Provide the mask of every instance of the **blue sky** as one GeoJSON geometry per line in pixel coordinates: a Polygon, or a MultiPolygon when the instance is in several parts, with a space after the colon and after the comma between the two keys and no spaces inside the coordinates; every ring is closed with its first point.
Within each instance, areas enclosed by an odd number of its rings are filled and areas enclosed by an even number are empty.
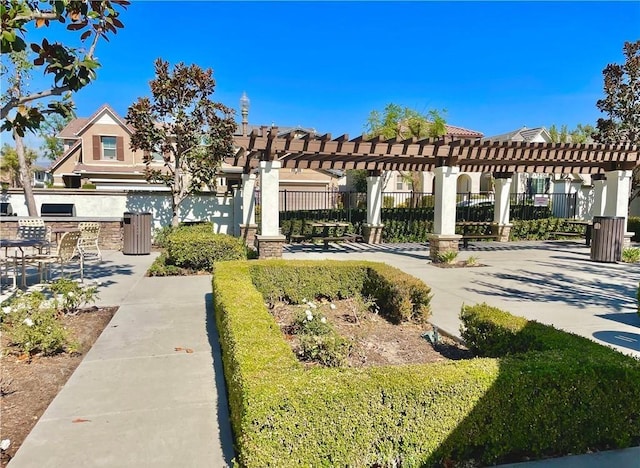
{"type": "Polygon", "coordinates": [[[609,63],[623,63],[622,43],[640,38],[640,2],[219,2],[201,1],[191,2],[134,0],[121,17],[126,29],[97,47],[97,55],[102,64],[95,82],[75,95],[78,116],[90,116],[102,103],[108,103],[123,116],[137,97],[149,95],[148,81],[153,78],[153,62],[159,56],[173,64],[180,61],[213,69],[217,84],[214,99],[238,110],[241,93],[245,90],[251,101],[250,124],[311,127],[335,137],[347,132],[352,138],[362,133],[369,113],[391,102],[425,112],[431,109],[447,109],[446,122],[493,135],[519,128],[556,125],[594,124],[601,114],[594,105],[602,95],[602,69],[609,63]]]}

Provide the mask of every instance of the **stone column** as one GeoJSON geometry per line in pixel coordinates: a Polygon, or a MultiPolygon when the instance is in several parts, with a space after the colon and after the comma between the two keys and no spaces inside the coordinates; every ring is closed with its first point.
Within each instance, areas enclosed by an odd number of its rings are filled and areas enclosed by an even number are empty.
{"type": "Polygon", "coordinates": [[[282,164],[278,161],[261,161],[259,170],[261,179],[260,189],[261,193],[261,205],[262,209],[261,213],[260,234],[256,236],[257,245],[259,258],[278,258],[282,257],[283,246],[286,240],[285,236],[281,235],[279,225],[279,170],[282,164]]]}
{"type": "Polygon", "coordinates": [[[494,219],[494,223],[492,227],[492,233],[497,236],[497,241],[502,242],[509,242],[510,230],[512,226],[510,222],[510,196],[512,180],[512,173],[498,173],[494,175],[495,196],[494,219]]]}
{"type": "Polygon", "coordinates": [[[458,241],[462,236],[455,234],[457,178],[460,171],[458,167],[443,166],[434,169],[435,181],[434,233],[429,237],[430,251],[430,258],[435,262],[438,258],[438,254],[448,251],[458,251],[458,241]]]}
{"type": "Polygon", "coordinates": [[[242,174],[242,185],[240,191],[241,192],[240,207],[241,214],[239,228],[240,232],[239,234],[245,241],[248,246],[254,247],[257,230],[257,226],[255,222],[255,185],[257,176],[254,174],[242,174]]]}
{"type": "Polygon", "coordinates": [[[606,172],[606,201],[604,211],[604,216],[624,217],[625,239],[624,246],[630,245],[630,240],[634,233],[626,232],[628,217],[628,208],[631,183],[632,171],[628,170],[618,170],[606,172]]]}
{"type": "Polygon", "coordinates": [[[382,197],[382,179],[380,171],[370,171],[370,175],[367,179],[367,222],[363,226],[363,236],[364,242],[371,244],[377,244],[381,243],[381,239],[383,227],[381,221],[382,197]]]}

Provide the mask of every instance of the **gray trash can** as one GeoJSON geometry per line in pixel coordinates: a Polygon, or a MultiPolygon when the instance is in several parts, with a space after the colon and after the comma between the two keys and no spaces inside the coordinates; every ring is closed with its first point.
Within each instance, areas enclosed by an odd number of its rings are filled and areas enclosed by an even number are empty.
{"type": "Polygon", "coordinates": [[[123,219],[123,254],[128,255],[146,255],[150,254],[151,248],[151,213],[141,213],[125,212],[123,219]]]}
{"type": "Polygon", "coordinates": [[[591,245],[591,260],[598,262],[606,262],[613,263],[621,260],[623,242],[626,227],[624,217],[611,217],[597,216],[593,218],[591,245]]]}

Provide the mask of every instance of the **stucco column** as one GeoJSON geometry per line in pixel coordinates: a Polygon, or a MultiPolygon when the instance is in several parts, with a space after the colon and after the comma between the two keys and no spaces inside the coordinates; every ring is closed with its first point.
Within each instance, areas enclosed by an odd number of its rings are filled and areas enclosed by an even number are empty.
{"type": "Polygon", "coordinates": [[[280,234],[279,223],[279,170],[282,164],[278,161],[261,161],[259,170],[261,181],[260,187],[261,199],[261,211],[260,234],[256,238],[258,248],[259,258],[268,258],[281,257],[284,243],[286,237],[280,234]]]}
{"type": "Polygon", "coordinates": [[[367,221],[363,228],[363,238],[366,243],[373,244],[381,243],[382,239],[382,231],[383,227],[381,220],[381,213],[383,196],[382,193],[382,178],[379,171],[371,171],[369,177],[367,177],[367,221]]]}
{"type": "Polygon", "coordinates": [[[242,215],[242,195],[240,187],[233,187],[233,221],[232,234],[237,237],[241,235],[242,215]]]}
{"type": "Polygon", "coordinates": [[[280,234],[279,229],[279,170],[282,164],[278,161],[260,161],[260,172],[261,182],[260,186],[261,200],[261,217],[260,230],[262,236],[276,236],[280,234]]]}
{"type": "Polygon", "coordinates": [[[510,177],[497,177],[494,179],[495,195],[494,223],[501,225],[509,224],[510,208],[510,193],[512,178],[510,177]]]}
{"type": "Polygon", "coordinates": [[[595,176],[592,176],[592,181],[594,193],[593,194],[593,202],[591,212],[591,217],[596,216],[603,216],[606,203],[606,193],[607,189],[605,177],[599,178],[595,178],[595,176]]]}
{"type": "Polygon", "coordinates": [[[453,167],[443,166],[434,169],[435,179],[435,196],[434,219],[434,234],[439,235],[455,235],[456,208],[457,182],[457,177],[460,171],[458,167],[453,167]]]}
{"type": "Polygon", "coordinates": [[[255,186],[257,176],[254,174],[242,174],[241,178],[242,184],[239,190],[239,227],[239,236],[243,238],[249,246],[254,246],[257,230],[257,226],[255,222],[255,186]]]}
{"type": "Polygon", "coordinates": [[[627,218],[631,176],[632,176],[632,171],[617,170],[619,171],[611,171],[606,173],[606,202],[604,210],[604,216],[614,216],[627,218]]]}
{"type": "Polygon", "coordinates": [[[371,225],[381,225],[382,194],[382,181],[380,176],[371,176],[367,178],[367,223],[371,225]]]}
{"type": "Polygon", "coordinates": [[[255,224],[255,185],[257,176],[254,174],[242,174],[242,185],[241,189],[242,195],[242,224],[249,225],[255,224]]]}
{"type": "Polygon", "coordinates": [[[439,255],[442,253],[459,250],[458,242],[462,236],[455,234],[456,210],[457,178],[460,171],[458,167],[443,166],[434,169],[435,196],[434,219],[434,232],[429,238],[430,257],[433,262],[440,262],[439,255]]]}

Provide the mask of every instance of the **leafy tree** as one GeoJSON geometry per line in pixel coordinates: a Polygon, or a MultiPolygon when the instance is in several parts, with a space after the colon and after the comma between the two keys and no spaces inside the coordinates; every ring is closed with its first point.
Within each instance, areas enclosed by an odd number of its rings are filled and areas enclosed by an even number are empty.
{"type": "Polygon", "coordinates": [[[74,106],[71,100],[71,93],[76,92],[96,78],[96,70],[100,65],[94,56],[97,43],[101,38],[107,40],[109,34],[115,34],[123,25],[118,18],[119,13],[114,6],[125,7],[130,3],[126,0],[97,1],[57,0],[4,0],[0,6],[0,18],[2,29],[0,37],[0,47],[3,58],[9,57],[8,62],[3,61],[1,72],[3,85],[3,91],[0,103],[0,116],[2,131],[10,131],[15,141],[20,167],[20,172],[29,214],[33,216],[37,214],[33,193],[31,189],[30,172],[26,164],[23,140],[26,131],[36,132],[48,114],[56,114],[66,118],[73,115],[74,106]],[[66,29],[80,34],[80,42],[90,40],[88,50],[44,39],[39,43],[26,41],[26,37],[30,27],[53,29],[55,23],[67,23],[66,29]],[[51,75],[52,84],[36,91],[27,89],[27,77],[33,68],[40,68],[45,76],[51,75]],[[30,50],[36,55],[32,61],[26,54],[30,50]],[[45,98],[49,99],[45,109],[43,102],[45,98]]]}
{"type": "Polygon", "coordinates": [[[603,70],[605,98],[597,101],[596,106],[602,112],[608,115],[608,118],[600,118],[597,122],[597,140],[604,143],[614,143],[629,142],[635,144],[640,144],[640,40],[633,42],[625,42],[623,49],[626,60],[624,64],[610,64],[603,70]]]}
{"type": "MultiPolygon", "coordinates": [[[[447,111],[430,110],[424,114],[409,108],[390,103],[385,108],[382,113],[375,110],[370,113],[366,126],[367,132],[364,137],[369,138],[380,136],[386,139],[397,138],[401,139],[418,138],[437,138],[446,134],[446,122],[443,116],[447,111]]],[[[417,171],[400,171],[401,177],[410,184],[414,192],[424,192],[422,173],[417,171]]],[[[411,204],[416,207],[419,200],[419,195],[413,195],[411,204]]]]}
{"type": "Polygon", "coordinates": [[[65,118],[57,114],[50,114],[45,117],[40,126],[37,133],[42,138],[43,142],[40,148],[42,151],[42,155],[48,159],[54,161],[64,153],[64,148],[63,141],[56,136],[61,132],[71,119],[70,117],[65,118]]]}
{"type": "MultiPolygon", "coordinates": [[[[640,40],[633,42],[625,42],[623,49],[625,57],[625,63],[621,65],[617,64],[608,64],[603,71],[604,83],[604,99],[597,100],[596,107],[609,117],[597,119],[597,131],[594,137],[598,142],[616,144],[627,142],[636,145],[640,145],[640,40]]],[[[640,168],[636,167],[633,172],[633,186],[631,200],[640,194],[640,168]]]]}
{"type": "Polygon", "coordinates": [[[210,99],[215,90],[215,82],[211,68],[204,70],[197,66],[178,63],[171,72],[168,63],[158,58],[155,63],[155,78],[150,83],[152,98],[142,97],[127,109],[126,122],[135,129],[131,141],[131,149],[144,151],[147,181],[162,182],[170,188],[172,195],[172,226],[178,226],[180,205],[187,196],[206,187],[214,188],[216,174],[223,159],[233,154],[233,134],[236,129],[233,110],[210,99]],[[151,164],[154,152],[162,154],[164,159],[164,167],[156,170],[151,164]]]}
{"type": "Polygon", "coordinates": [[[575,129],[569,131],[566,125],[561,126],[559,131],[554,123],[549,129],[549,132],[552,142],[557,143],[574,143],[581,144],[590,142],[593,138],[593,134],[595,133],[595,128],[591,125],[586,125],[578,124],[575,129]]]}
{"type": "MultiPolygon", "coordinates": [[[[22,183],[20,176],[20,165],[16,149],[5,143],[0,150],[0,172],[4,175],[9,177],[9,183],[11,187],[20,187],[22,183]]],[[[26,166],[30,168],[36,160],[38,155],[34,150],[25,148],[25,156],[26,166]]]]}

